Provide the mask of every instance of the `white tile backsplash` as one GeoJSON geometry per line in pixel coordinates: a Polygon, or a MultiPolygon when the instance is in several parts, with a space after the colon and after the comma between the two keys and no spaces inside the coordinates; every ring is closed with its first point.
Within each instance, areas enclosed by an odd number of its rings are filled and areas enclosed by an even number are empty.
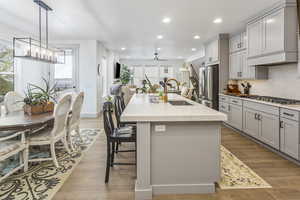
{"type": "Polygon", "coordinates": [[[247,81],[250,82],[252,86],[251,90],[251,94],[271,96],[278,97],[296,99],[300,100],[300,80],[297,68],[297,64],[287,64],[283,65],[273,66],[269,67],[269,79],[267,80],[263,80],[247,81]]]}

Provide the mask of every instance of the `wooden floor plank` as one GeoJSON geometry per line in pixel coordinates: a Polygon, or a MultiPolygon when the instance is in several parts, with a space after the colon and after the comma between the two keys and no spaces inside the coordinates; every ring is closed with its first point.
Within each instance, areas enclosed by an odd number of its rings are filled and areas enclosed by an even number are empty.
{"type": "MultiPolygon", "coordinates": [[[[300,167],[293,163],[288,161],[265,148],[242,136],[229,128],[225,127],[222,130],[222,144],[235,155],[246,164],[260,176],[273,186],[273,188],[267,189],[228,190],[222,190],[218,189],[216,194],[194,195],[164,195],[154,197],[154,200],[300,200],[300,167]]],[[[111,177],[109,185],[105,185],[104,182],[106,151],[106,142],[105,137],[103,134],[96,142],[86,155],[60,190],[55,196],[54,200],[134,200],[135,167],[129,166],[124,166],[116,167],[111,172],[111,177]]],[[[102,123],[101,119],[82,119],[81,128],[102,128],[102,123]]],[[[131,160],[134,155],[129,155],[117,156],[123,160],[131,160]]]]}

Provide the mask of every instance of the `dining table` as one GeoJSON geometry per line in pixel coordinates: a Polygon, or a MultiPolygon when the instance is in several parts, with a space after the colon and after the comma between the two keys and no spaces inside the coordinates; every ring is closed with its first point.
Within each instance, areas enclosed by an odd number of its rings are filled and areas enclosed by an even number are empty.
{"type": "Polygon", "coordinates": [[[0,137],[1,135],[1,131],[23,131],[35,129],[46,125],[49,125],[54,122],[54,117],[52,112],[40,114],[32,115],[25,114],[23,111],[16,111],[18,112],[13,112],[5,114],[0,117],[0,137]]]}

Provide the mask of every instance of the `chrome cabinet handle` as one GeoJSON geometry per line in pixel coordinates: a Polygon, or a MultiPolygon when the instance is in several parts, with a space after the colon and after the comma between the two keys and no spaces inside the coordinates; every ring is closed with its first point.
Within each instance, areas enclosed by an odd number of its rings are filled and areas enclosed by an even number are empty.
{"type": "Polygon", "coordinates": [[[294,114],[292,114],[284,112],[283,114],[291,117],[294,117],[294,114]]]}
{"type": "Polygon", "coordinates": [[[284,122],[282,121],[280,121],[280,128],[284,128],[284,122]]]}
{"type": "Polygon", "coordinates": [[[254,118],[255,119],[257,120],[258,118],[257,117],[257,113],[255,113],[254,118]]]}
{"type": "Polygon", "coordinates": [[[261,121],[262,119],[262,117],[259,113],[258,115],[258,120],[261,121]]]}

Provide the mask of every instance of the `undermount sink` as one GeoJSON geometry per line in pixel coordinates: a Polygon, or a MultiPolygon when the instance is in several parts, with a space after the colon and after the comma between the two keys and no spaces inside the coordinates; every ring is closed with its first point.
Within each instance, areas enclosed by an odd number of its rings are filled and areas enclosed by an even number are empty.
{"type": "Polygon", "coordinates": [[[173,100],[175,101],[168,101],[171,105],[178,106],[189,106],[194,105],[186,101],[182,101],[178,100],[177,101],[173,100]]]}

